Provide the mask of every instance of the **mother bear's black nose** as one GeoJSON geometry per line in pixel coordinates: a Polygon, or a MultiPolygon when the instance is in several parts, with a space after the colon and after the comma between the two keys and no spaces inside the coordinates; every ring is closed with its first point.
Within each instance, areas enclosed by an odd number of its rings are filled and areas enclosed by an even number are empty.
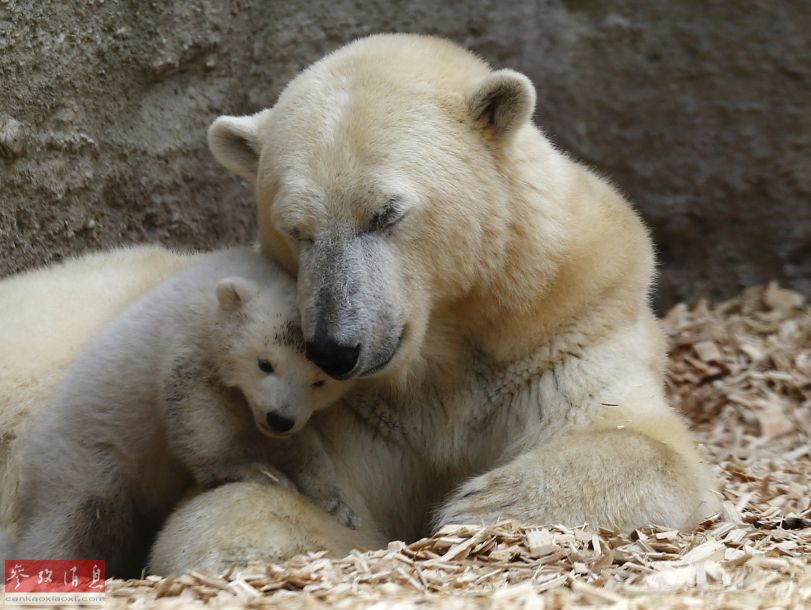
{"type": "Polygon", "coordinates": [[[351,346],[341,345],[325,333],[316,332],[315,340],[305,343],[305,354],[307,358],[327,374],[336,379],[346,378],[356,365],[360,354],[360,345],[351,346]]]}

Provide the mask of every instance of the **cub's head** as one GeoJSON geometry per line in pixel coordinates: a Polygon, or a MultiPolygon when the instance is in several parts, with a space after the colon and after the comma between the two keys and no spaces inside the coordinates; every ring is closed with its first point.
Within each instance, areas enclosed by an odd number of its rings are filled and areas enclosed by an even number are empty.
{"type": "Polygon", "coordinates": [[[219,364],[219,372],[224,384],[241,392],[250,407],[257,427],[268,436],[286,436],[296,433],[306,424],[313,412],[329,406],[348,390],[352,383],[333,381],[304,357],[304,344],[293,297],[271,287],[259,286],[251,280],[236,277],[220,280],[216,289],[220,312],[218,327],[223,343],[223,352],[219,364]]]}
{"type": "Polygon", "coordinates": [[[209,147],[223,166],[256,183],[262,247],[298,278],[298,302],[307,357],[335,379],[380,375],[404,365],[420,354],[431,319],[441,307],[449,310],[487,287],[499,273],[510,272],[507,243],[513,233],[533,230],[511,216],[509,174],[518,140],[526,138],[535,102],[535,89],[525,76],[508,70],[494,71],[472,54],[446,41],[420,36],[386,35],[361,39],[314,64],[290,83],[273,108],[247,117],[219,117],[209,129],[209,147]]]}

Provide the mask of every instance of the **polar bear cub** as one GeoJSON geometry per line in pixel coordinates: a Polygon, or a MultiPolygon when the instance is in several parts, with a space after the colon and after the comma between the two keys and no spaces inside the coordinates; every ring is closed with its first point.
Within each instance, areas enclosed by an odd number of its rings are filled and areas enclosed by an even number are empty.
{"type": "Polygon", "coordinates": [[[22,457],[20,489],[20,533],[16,557],[40,559],[106,559],[108,573],[116,575],[138,573],[153,535],[192,480],[205,490],[226,482],[252,480],[290,484],[275,466],[286,472],[301,491],[352,528],[358,524],[335,481],[334,468],[315,431],[303,427],[312,413],[335,402],[352,384],[332,381],[305,359],[295,303],[295,282],[262,256],[245,248],[212,253],[164,282],[118,316],[91,341],[32,426],[22,457]]]}

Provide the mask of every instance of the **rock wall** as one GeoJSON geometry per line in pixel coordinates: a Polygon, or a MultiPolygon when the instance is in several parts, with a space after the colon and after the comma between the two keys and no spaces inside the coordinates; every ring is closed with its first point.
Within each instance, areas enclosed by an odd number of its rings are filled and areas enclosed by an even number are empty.
{"type": "Polygon", "coordinates": [[[257,0],[158,2],[99,0],[0,2],[0,275],[6,275],[88,249],[145,241],[200,248],[249,241],[255,226],[250,189],[216,165],[205,148],[205,127],[219,113],[246,113],[272,104],[285,83],[298,71],[323,54],[359,36],[380,31],[409,31],[444,35],[479,52],[497,66],[509,66],[529,74],[540,94],[537,121],[559,146],[608,176],[633,200],[651,225],[660,250],[661,274],[658,302],[663,306],[683,298],[732,295],[740,286],[775,279],[811,294],[811,64],[808,60],[811,2],[793,1],[652,2],[644,0],[493,1],[347,0],[289,2],[257,0]]]}

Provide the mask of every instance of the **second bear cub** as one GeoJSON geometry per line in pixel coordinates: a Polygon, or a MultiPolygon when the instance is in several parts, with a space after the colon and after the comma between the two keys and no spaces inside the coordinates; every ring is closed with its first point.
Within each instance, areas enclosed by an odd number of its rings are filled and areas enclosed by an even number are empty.
{"type": "Polygon", "coordinates": [[[334,468],[315,431],[303,427],[313,412],[335,402],[352,384],[332,381],[305,359],[295,304],[295,283],[265,258],[245,248],[212,253],[175,275],[130,307],[100,332],[74,364],[30,432],[21,473],[21,527],[16,557],[30,559],[106,559],[108,575],[137,574],[154,533],[192,480],[204,488],[247,479],[290,484],[274,465],[285,471],[301,491],[352,528],[358,524],[335,481],[334,468]]]}

